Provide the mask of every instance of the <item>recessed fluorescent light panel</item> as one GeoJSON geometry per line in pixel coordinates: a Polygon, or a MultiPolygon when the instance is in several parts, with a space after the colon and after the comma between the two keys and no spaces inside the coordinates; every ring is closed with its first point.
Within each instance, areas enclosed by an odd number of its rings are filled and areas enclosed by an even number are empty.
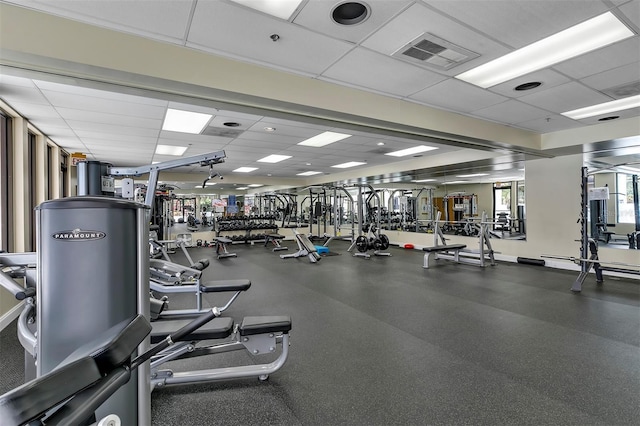
{"type": "Polygon", "coordinates": [[[419,183],[428,182],[432,182],[437,180],[435,179],[422,179],[418,180],[412,180],[412,182],[419,183]]]}
{"type": "Polygon", "coordinates": [[[393,156],[397,157],[401,157],[405,156],[419,153],[434,150],[439,148],[435,147],[420,145],[422,146],[418,146],[414,147],[393,152],[387,153],[385,155],[393,156]]]}
{"type": "Polygon", "coordinates": [[[467,181],[451,181],[449,182],[444,182],[442,183],[446,185],[451,184],[456,184],[471,183],[467,181]]]}
{"type": "Polygon", "coordinates": [[[347,138],[353,135],[332,132],[328,131],[318,135],[301,142],[297,144],[299,145],[317,147],[321,147],[347,138]]]}
{"type": "Polygon", "coordinates": [[[270,155],[261,159],[257,160],[258,162],[273,163],[277,163],[287,159],[291,158],[291,156],[283,155],[270,155]]]}
{"type": "Polygon", "coordinates": [[[247,187],[237,187],[234,189],[239,190],[246,190],[249,188],[247,187]]]}
{"type": "Polygon", "coordinates": [[[158,145],[157,145],[155,153],[159,155],[167,155],[180,156],[184,154],[188,147],[180,146],[158,145]]]}
{"type": "Polygon", "coordinates": [[[306,172],[299,173],[296,175],[301,176],[310,176],[320,174],[323,172],[313,171],[308,171],[306,172]]]}
{"type": "Polygon", "coordinates": [[[262,184],[249,184],[248,187],[254,188],[259,187],[265,186],[262,184]]]}
{"type": "Polygon", "coordinates": [[[569,118],[576,120],[578,120],[612,112],[617,111],[640,107],[640,95],[636,95],[625,98],[599,104],[562,113],[561,114],[569,118]]]}
{"type": "Polygon", "coordinates": [[[483,88],[487,88],[518,77],[547,67],[599,48],[633,36],[633,32],[609,11],[596,17],[562,31],[456,76],[459,79],[483,88]]]}
{"type": "Polygon", "coordinates": [[[171,109],[167,109],[167,111],[163,125],[162,130],[195,134],[199,134],[204,128],[212,117],[212,115],[187,111],[171,109]]]}
{"type": "Polygon", "coordinates": [[[288,20],[296,10],[302,1],[303,0],[231,0],[231,1],[261,12],[286,20],[288,20]]]}
{"type": "Polygon", "coordinates": [[[251,167],[241,167],[236,169],[232,171],[234,172],[243,173],[248,173],[256,170],[259,168],[251,167]]]}
{"type": "Polygon", "coordinates": [[[476,173],[474,174],[458,175],[455,177],[464,178],[479,177],[483,176],[487,176],[490,174],[484,173],[476,173]]]}
{"type": "Polygon", "coordinates": [[[213,186],[217,184],[217,182],[206,182],[205,186],[213,186]]]}
{"type": "Polygon", "coordinates": [[[330,167],[339,168],[348,168],[363,165],[367,163],[361,162],[346,162],[348,163],[344,163],[332,166],[330,167]]]}

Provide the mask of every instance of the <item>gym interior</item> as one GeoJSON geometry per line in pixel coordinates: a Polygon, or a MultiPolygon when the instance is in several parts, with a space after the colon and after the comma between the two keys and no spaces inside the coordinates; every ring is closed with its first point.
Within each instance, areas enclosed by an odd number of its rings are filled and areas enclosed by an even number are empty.
{"type": "Polygon", "coordinates": [[[52,2],[12,0],[0,4],[0,424],[197,425],[577,424],[634,425],[640,416],[640,213],[638,187],[640,171],[640,0],[534,1],[292,1],[276,12],[242,0],[52,2]],[[602,35],[599,46],[586,43],[592,34],[602,35]],[[549,49],[567,56],[546,58],[549,49]],[[195,119],[197,130],[181,127],[195,119]]]}

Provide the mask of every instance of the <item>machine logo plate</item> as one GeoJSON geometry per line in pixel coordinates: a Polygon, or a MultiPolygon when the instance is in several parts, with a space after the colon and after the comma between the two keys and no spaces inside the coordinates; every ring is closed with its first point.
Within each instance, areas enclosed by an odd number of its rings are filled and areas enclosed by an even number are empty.
{"type": "Polygon", "coordinates": [[[67,241],[86,241],[97,240],[102,239],[106,237],[106,233],[101,231],[89,230],[82,230],[78,228],[77,229],[57,232],[52,235],[53,239],[67,241]]]}

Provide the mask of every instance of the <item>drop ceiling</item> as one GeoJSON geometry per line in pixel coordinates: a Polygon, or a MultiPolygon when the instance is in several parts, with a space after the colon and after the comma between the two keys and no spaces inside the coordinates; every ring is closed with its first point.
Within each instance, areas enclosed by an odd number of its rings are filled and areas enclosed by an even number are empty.
{"type": "MultiPolygon", "coordinates": [[[[365,0],[371,13],[368,19],[355,26],[341,26],[332,21],[329,14],[338,1],[304,1],[289,20],[279,19],[226,0],[210,1],[17,0],[3,2],[175,45],[386,96],[540,134],[595,125],[603,115],[581,120],[570,120],[559,113],[636,94],[640,88],[640,0],[496,1],[449,1],[365,0]],[[610,10],[636,34],[631,38],[484,90],[454,78],[460,73],[610,10]],[[478,55],[447,69],[405,60],[393,53],[426,33],[478,55]],[[514,86],[531,81],[542,81],[542,86],[526,92],[515,91],[514,86]],[[273,33],[280,37],[272,42],[273,33]]],[[[410,180],[428,175],[414,164],[433,157],[434,169],[444,167],[442,157],[455,171],[457,163],[469,163],[469,151],[478,154],[473,167],[483,162],[488,169],[515,154],[512,171],[521,173],[522,154],[487,148],[476,150],[445,140],[429,140],[370,129],[276,115],[266,111],[245,112],[173,97],[135,95],[119,90],[105,90],[5,72],[0,75],[0,97],[69,152],[85,152],[90,158],[125,167],[176,158],[154,155],[156,144],[189,146],[185,156],[224,149],[228,157],[221,172],[233,176],[233,169],[243,166],[260,167],[250,176],[238,180],[246,183],[274,177],[294,183],[297,173],[311,170],[342,179],[331,166],[348,161],[367,162],[350,173],[388,166],[392,171],[387,175],[377,173],[378,179],[410,180]],[[213,114],[205,134],[193,135],[162,131],[162,121],[167,107],[213,114]],[[299,147],[298,142],[326,130],[354,135],[348,139],[321,148],[299,147]],[[383,153],[423,144],[439,147],[415,159],[396,159],[383,153]],[[276,164],[255,163],[258,159],[271,154],[291,155],[292,159],[276,164]],[[239,123],[237,127],[224,126],[230,122],[239,123]]],[[[640,107],[614,113],[621,118],[640,119],[640,107]]],[[[196,171],[193,166],[180,171],[196,171]]]]}

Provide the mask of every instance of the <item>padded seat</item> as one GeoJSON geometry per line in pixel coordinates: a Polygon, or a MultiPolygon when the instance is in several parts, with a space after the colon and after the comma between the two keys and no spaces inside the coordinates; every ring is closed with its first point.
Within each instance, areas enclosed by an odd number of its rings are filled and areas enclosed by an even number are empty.
{"type": "Polygon", "coordinates": [[[249,289],[251,285],[251,281],[247,279],[238,279],[236,280],[227,280],[211,281],[204,283],[201,287],[201,292],[205,293],[216,292],[245,291],[249,289]]]}
{"type": "Polygon", "coordinates": [[[13,425],[21,425],[39,416],[76,393],[98,381],[102,376],[93,358],[87,356],[55,370],[51,373],[29,382],[7,393],[0,398],[0,417],[2,424],[13,425]]]}
{"type": "Polygon", "coordinates": [[[2,424],[22,424],[36,418],[73,395],[92,385],[109,372],[129,361],[133,352],[151,330],[151,325],[143,316],[139,315],[132,320],[122,321],[101,334],[95,339],[77,349],[61,362],[59,367],[47,374],[29,382],[11,391],[0,397],[0,417],[2,424]]]}
{"type": "Polygon", "coordinates": [[[226,237],[214,237],[214,241],[225,244],[229,244],[233,242],[232,240],[226,237]]]}
{"type": "Polygon", "coordinates": [[[279,332],[286,333],[291,330],[291,320],[290,316],[252,316],[248,317],[245,317],[239,327],[239,332],[241,336],[245,336],[252,335],[270,333],[275,333],[279,332]]]}
{"type": "MultiPolygon", "coordinates": [[[[233,327],[233,319],[226,317],[224,318],[220,317],[212,320],[190,334],[179,340],[182,341],[195,341],[226,338],[231,334],[233,327]]],[[[177,330],[192,322],[192,319],[185,319],[183,320],[167,320],[157,321],[153,323],[153,328],[151,332],[151,343],[158,343],[177,330]]]]}
{"type": "Polygon", "coordinates": [[[266,236],[265,236],[267,240],[273,239],[276,240],[280,240],[285,238],[285,236],[284,235],[276,234],[266,234],[266,236]]]}
{"type": "Polygon", "coordinates": [[[429,247],[425,247],[424,246],[423,251],[428,252],[438,252],[456,250],[460,250],[466,248],[466,244],[453,244],[451,245],[446,245],[429,247]]]}

